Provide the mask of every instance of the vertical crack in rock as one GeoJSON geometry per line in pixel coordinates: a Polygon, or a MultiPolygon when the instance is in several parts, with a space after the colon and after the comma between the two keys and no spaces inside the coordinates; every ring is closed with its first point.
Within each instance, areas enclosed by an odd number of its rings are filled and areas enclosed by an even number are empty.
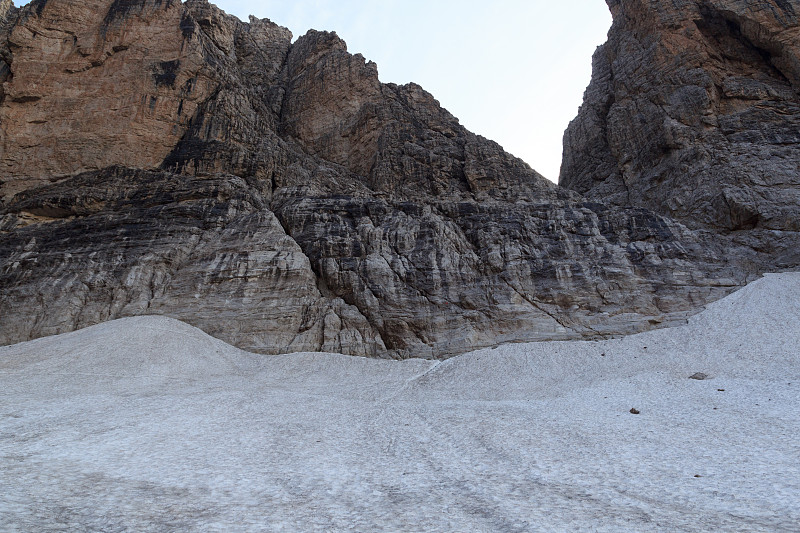
{"type": "MultiPolygon", "coordinates": [[[[321,270],[318,262],[314,260],[300,242],[295,239],[292,229],[288,223],[282,208],[278,206],[273,208],[276,219],[281,226],[284,232],[296,245],[308,262],[311,272],[314,277],[317,289],[322,297],[329,301],[340,300],[342,305],[350,306],[380,339],[380,345],[383,350],[391,347],[380,328],[358,305],[358,301],[348,301],[348,291],[338,287],[331,289],[328,284],[328,279],[321,270]]],[[[356,350],[356,347],[344,347],[340,346],[338,351],[356,350]]],[[[365,355],[382,355],[378,352],[369,352],[365,355]]],[[[326,351],[321,343],[318,349],[322,351],[326,351]]]]}

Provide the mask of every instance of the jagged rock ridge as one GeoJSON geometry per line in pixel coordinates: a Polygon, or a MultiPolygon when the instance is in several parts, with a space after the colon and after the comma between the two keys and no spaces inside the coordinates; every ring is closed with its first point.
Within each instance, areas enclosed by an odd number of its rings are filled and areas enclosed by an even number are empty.
{"type": "Polygon", "coordinates": [[[1,4],[0,69],[4,81],[0,111],[0,342],[7,343],[67,331],[122,316],[160,313],[186,321],[237,346],[266,353],[306,350],[336,351],[358,355],[441,357],[500,342],[616,335],[672,322],[772,267],[772,255],[687,227],[639,207],[609,207],[553,185],[494,143],[467,131],[420,86],[380,84],[375,64],[349,52],[336,34],[312,31],[292,44],[289,31],[265,20],[238,21],[205,1],[141,0],[40,0],[17,10],[6,0],[1,4]]]}

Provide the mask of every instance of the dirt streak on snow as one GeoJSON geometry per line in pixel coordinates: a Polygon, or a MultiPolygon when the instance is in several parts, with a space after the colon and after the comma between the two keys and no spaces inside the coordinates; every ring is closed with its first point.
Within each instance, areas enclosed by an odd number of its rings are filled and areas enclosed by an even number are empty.
{"type": "Polygon", "coordinates": [[[62,335],[0,349],[0,531],[636,531],[746,531],[798,532],[800,510],[800,274],[773,274],[710,306],[687,325],[609,341],[517,344],[473,352],[444,362],[367,360],[332,354],[261,356],[240,351],[181,322],[161,317],[129,318],[62,335]],[[687,379],[697,371],[710,375],[708,380],[687,379]]]}

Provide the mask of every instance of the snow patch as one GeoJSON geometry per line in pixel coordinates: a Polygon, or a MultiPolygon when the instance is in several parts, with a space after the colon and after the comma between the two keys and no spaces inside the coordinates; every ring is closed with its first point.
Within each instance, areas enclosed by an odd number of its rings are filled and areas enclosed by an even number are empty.
{"type": "Polygon", "coordinates": [[[136,317],[0,349],[0,531],[64,530],[341,531],[797,531],[800,509],[800,274],[773,274],[709,306],[686,325],[608,341],[513,344],[473,352],[442,362],[369,360],[333,354],[257,355],[243,352],[178,321],[162,317],[136,317]],[[689,379],[698,372],[709,379],[689,379]]]}

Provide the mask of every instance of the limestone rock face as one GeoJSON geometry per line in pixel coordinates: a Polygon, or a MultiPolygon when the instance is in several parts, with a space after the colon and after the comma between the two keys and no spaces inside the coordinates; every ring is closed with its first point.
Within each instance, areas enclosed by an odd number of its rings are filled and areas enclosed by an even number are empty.
{"type": "Polygon", "coordinates": [[[514,203],[453,200],[426,203],[357,196],[311,196],[271,190],[260,179],[221,174],[203,177],[111,167],[17,194],[7,205],[0,220],[0,302],[3,342],[68,331],[114,318],[143,314],[162,314],[182,319],[240,347],[267,353],[307,350],[337,351],[359,355],[444,357],[478,346],[522,339],[565,339],[629,333],[683,319],[687,312],[747,281],[747,274],[727,264],[724,248],[715,241],[644,210],[610,208],[597,204],[559,200],[514,203]]]}
{"type": "Polygon", "coordinates": [[[190,321],[214,335],[261,352],[297,351],[311,348],[373,356],[383,349],[378,335],[365,319],[339,299],[325,297],[319,289],[309,261],[295,241],[288,237],[272,212],[267,207],[259,186],[233,175],[204,178],[117,168],[78,175],[59,184],[18,194],[4,216],[3,230],[10,225],[14,230],[3,235],[0,262],[3,266],[1,306],[3,310],[2,339],[9,343],[22,336],[40,336],[76,329],[117,317],[144,314],[163,314],[190,321]],[[334,329],[328,315],[337,317],[334,329]]]}
{"type": "Polygon", "coordinates": [[[239,347],[264,353],[321,350],[380,357],[445,357],[473,348],[511,341],[603,337],[674,323],[782,261],[791,263],[792,239],[764,238],[761,247],[703,229],[693,229],[641,207],[606,205],[554,185],[496,144],[466,130],[420,86],[381,84],[375,64],[350,53],[336,34],[312,31],[291,44],[291,33],[267,20],[238,21],[204,0],[40,0],[18,9],[0,2],[0,136],[0,343],[12,343],[130,315],[161,314],[179,318],[239,347]]]}
{"type": "Polygon", "coordinates": [[[620,210],[596,204],[561,201],[507,203],[470,201],[422,203],[344,198],[293,198],[274,206],[289,234],[300,244],[322,282],[337,296],[358,308],[379,331],[386,347],[418,355],[437,356],[461,353],[477,345],[513,341],[523,336],[532,340],[600,337],[640,331],[652,325],[680,321],[692,307],[742,283],[747,274],[725,262],[724,248],[672,222],[643,210],[620,210]]]}
{"type": "Polygon", "coordinates": [[[578,116],[570,125],[564,137],[564,159],[559,184],[595,199],[614,204],[648,208],[692,227],[714,228],[720,232],[754,230],[749,238],[762,243],[781,236],[769,231],[796,232],[800,229],[800,19],[800,4],[794,1],[758,0],[679,0],[655,3],[648,0],[608,0],[614,19],[608,42],[597,50],[593,60],[593,78],[578,116]]]}
{"type": "Polygon", "coordinates": [[[0,195],[6,197],[34,185],[88,170],[96,170],[115,165],[157,170],[189,129],[201,103],[207,102],[221,87],[220,66],[233,62],[237,48],[243,56],[241,71],[256,71],[256,64],[268,67],[253,82],[276,73],[268,71],[287,53],[291,37],[288,30],[260,21],[246,27],[206,3],[194,1],[183,5],[177,0],[91,1],[50,0],[33,2],[19,13],[6,41],[11,59],[10,75],[4,85],[5,98],[0,109],[0,169],[4,173],[0,195]]]}

